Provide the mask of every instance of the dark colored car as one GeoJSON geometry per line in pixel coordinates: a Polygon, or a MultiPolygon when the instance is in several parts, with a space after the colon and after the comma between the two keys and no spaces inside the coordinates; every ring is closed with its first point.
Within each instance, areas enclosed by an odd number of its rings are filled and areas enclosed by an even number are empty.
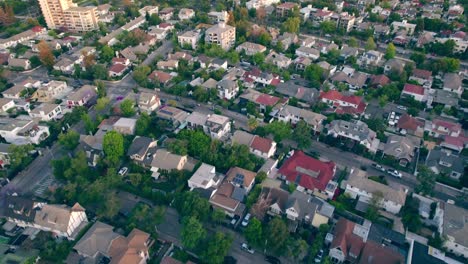
{"type": "Polygon", "coordinates": [[[271,256],[266,256],[265,259],[266,260],[270,263],[276,264],[280,264],[281,263],[279,259],[275,257],[271,256]]]}
{"type": "Polygon", "coordinates": [[[230,256],[226,256],[225,258],[224,256],[224,262],[222,263],[227,264],[236,264],[237,262],[237,261],[234,257],[230,256]]]}

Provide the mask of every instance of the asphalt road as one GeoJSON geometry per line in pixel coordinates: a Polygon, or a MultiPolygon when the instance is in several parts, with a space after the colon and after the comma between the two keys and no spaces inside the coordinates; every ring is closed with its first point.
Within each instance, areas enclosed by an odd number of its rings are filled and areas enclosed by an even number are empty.
{"type": "Polygon", "coordinates": [[[147,57],[142,63],[142,65],[149,65],[153,62],[156,57],[160,56],[164,58],[172,51],[174,46],[171,40],[165,40],[159,48],[158,48],[149,55],[147,57]]]}

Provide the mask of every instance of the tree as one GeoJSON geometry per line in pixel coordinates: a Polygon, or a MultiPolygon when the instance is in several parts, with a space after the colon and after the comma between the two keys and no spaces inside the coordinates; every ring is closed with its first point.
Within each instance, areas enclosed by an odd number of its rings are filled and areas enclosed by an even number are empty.
{"type": "Polygon", "coordinates": [[[301,120],[296,124],[296,126],[293,132],[293,137],[297,144],[298,149],[304,150],[310,147],[312,142],[311,137],[312,132],[311,129],[305,121],[301,120]]]}
{"type": "Polygon", "coordinates": [[[225,218],[226,217],[225,213],[221,210],[216,208],[214,208],[211,214],[211,221],[216,224],[220,224],[225,218]]]}
{"type": "Polygon", "coordinates": [[[41,40],[38,45],[37,47],[39,51],[39,57],[42,64],[48,68],[51,69],[55,63],[55,58],[50,47],[49,46],[44,40],[41,40]]]}
{"type": "Polygon", "coordinates": [[[83,63],[84,67],[88,70],[95,65],[96,61],[94,60],[96,59],[94,54],[89,54],[83,51],[82,53],[83,59],[83,63]]]}
{"type": "Polygon", "coordinates": [[[209,219],[210,206],[209,202],[205,199],[201,198],[197,193],[193,192],[186,192],[177,194],[174,200],[174,206],[182,217],[193,217],[201,221],[205,221],[209,219]]]}
{"type": "Polygon", "coordinates": [[[156,235],[155,228],[156,225],[160,224],[163,220],[165,212],[165,208],[161,206],[157,206],[151,207],[146,204],[138,204],[132,211],[128,220],[127,225],[127,229],[132,230],[130,229],[137,228],[143,230],[143,231],[151,233],[152,235],[156,235]]]}
{"type": "Polygon", "coordinates": [[[147,136],[147,131],[149,130],[151,123],[151,118],[148,114],[143,112],[138,119],[136,123],[136,129],[135,134],[139,136],[147,136]]]}
{"type": "Polygon", "coordinates": [[[336,31],[336,26],[334,22],[330,21],[325,21],[320,23],[320,29],[323,35],[324,34],[328,34],[332,33],[336,31]]]}
{"type": "Polygon", "coordinates": [[[401,211],[402,217],[402,222],[407,229],[412,232],[418,232],[422,226],[422,222],[419,215],[419,201],[418,199],[414,199],[412,196],[408,196],[404,205],[401,211]]]}
{"type": "Polygon", "coordinates": [[[255,65],[259,65],[263,64],[264,60],[265,60],[265,56],[264,54],[259,52],[259,53],[254,54],[253,57],[253,61],[255,65]]]}
{"type": "Polygon", "coordinates": [[[387,47],[385,55],[385,59],[389,60],[390,59],[394,58],[396,55],[396,48],[393,43],[389,43],[387,47]]]}
{"type": "Polygon", "coordinates": [[[289,240],[293,240],[288,243],[288,254],[289,256],[294,258],[297,261],[302,260],[307,252],[308,246],[307,242],[305,240],[301,239],[294,239],[296,240],[291,239],[289,240]]]}
{"type": "Polygon", "coordinates": [[[24,168],[26,164],[33,160],[32,159],[30,152],[34,150],[34,149],[33,145],[29,144],[25,145],[20,145],[11,144],[8,148],[10,162],[10,166],[14,172],[15,171],[24,168]]]}
{"type": "Polygon", "coordinates": [[[266,230],[265,228],[264,236],[266,240],[266,244],[267,250],[278,255],[284,253],[286,242],[289,235],[289,232],[287,227],[283,220],[278,217],[273,218],[268,224],[266,230]]]}
{"type": "Polygon", "coordinates": [[[102,217],[106,218],[111,219],[117,214],[120,208],[120,202],[115,192],[111,192],[106,194],[103,200],[106,202],[104,202],[99,204],[98,208],[96,212],[98,217],[102,217]]]}
{"type": "Polygon", "coordinates": [[[103,98],[98,98],[97,101],[95,108],[98,112],[102,111],[109,105],[110,101],[110,99],[106,97],[101,97],[103,98]]]}
{"type": "Polygon", "coordinates": [[[92,76],[94,79],[105,80],[107,77],[107,70],[105,66],[101,64],[96,64],[91,67],[92,76]]]}
{"type": "Polygon", "coordinates": [[[150,74],[151,70],[151,68],[147,66],[143,65],[141,66],[136,67],[136,68],[133,72],[133,77],[136,82],[140,85],[145,87],[148,80],[148,75],[150,74]]]}
{"type": "Polygon", "coordinates": [[[313,86],[320,86],[323,76],[323,70],[319,65],[315,64],[310,64],[312,65],[307,66],[304,71],[304,78],[312,82],[313,84],[313,86]]]}
{"type": "Polygon", "coordinates": [[[148,21],[149,25],[154,26],[155,26],[161,23],[161,21],[160,17],[156,14],[152,14],[149,19],[148,21]]]}
{"type": "Polygon", "coordinates": [[[414,61],[415,61],[416,65],[419,66],[423,64],[425,60],[425,54],[419,52],[415,52],[411,54],[410,59],[414,61]]]}
{"type": "Polygon", "coordinates": [[[96,128],[96,124],[92,121],[90,115],[86,113],[84,113],[81,115],[81,119],[83,120],[87,133],[94,133],[94,132],[96,128]]]}
{"type": "Polygon", "coordinates": [[[134,116],[135,114],[134,106],[134,102],[133,101],[129,99],[126,99],[122,101],[120,105],[120,109],[123,116],[128,117],[134,116]]]}
{"type": "Polygon", "coordinates": [[[357,47],[359,46],[358,41],[355,37],[350,37],[348,41],[348,45],[351,47],[357,47]]]}
{"type": "Polygon", "coordinates": [[[371,37],[370,36],[366,42],[365,47],[365,49],[366,51],[371,50],[375,50],[377,47],[375,42],[373,38],[371,37]]]}
{"type": "Polygon", "coordinates": [[[118,132],[116,131],[109,131],[104,135],[103,142],[103,150],[106,157],[105,158],[109,166],[113,167],[117,167],[119,163],[125,152],[124,147],[124,139],[122,135],[118,132]]]}
{"type": "Polygon", "coordinates": [[[300,18],[296,17],[289,17],[283,24],[282,28],[283,32],[295,33],[299,32],[300,24],[300,18]]]}
{"type": "Polygon", "coordinates": [[[292,131],[290,125],[280,121],[275,121],[265,126],[265,131],[270,134],[274,135],[274,140],[279,143],[280,142],[285,139],[290,138],[292,131]]]}
{"type": "Polygon", "coordinates": [[[106,97],[107,93],[105,85],[102,81],[97,81],[96,83],[97,89],[97,93],[99,98],[101,98],[106,97]]]}
{"type": "Polygon", "coordinates": [[[376,221],[379,216],[379,208],[381,207],[381,203],[383,199],[383,193],[379,191],[377,191],[372,194],[372,197],[369,202],[369,205],[366,212],[366,218],[373,222],[376,221]]]}
{"type": "Polygon", "coordinates": [[[216,264],[220,264],[224,262],[224,258],[227,254],[231,246],[233,239],[231,235],[226,235],[221,232],[216,232],[214,236],[208,240],[208,242],[201,254],[202,258],[205,263],[212,264],[210,263],[216,264]]]}
{"type": "Polygon", "coordinates": [[[80,135],[79,133],[73,130],[70,130],[66,133],[60,133],[58,137],[58,142],[68,150],[73,150],[77,147],[79,143],[80,135]]]}
{"type": "Polygon", "coordinates": [[[250,221],[249,225],[247,227],[244,232],[244,235],[246,239],[249,244],[256,247],[260,247],[263,246],[264,241],[263,236],[263,229],[262,224],[258,219],[254,218],[253,217],[250,221]]]}
{"type": "Polygon", "coordinates": [[[190,249],[195,249],[199,244],[206,236],[206,232],[202,225],[197,218],[193,217],[189,217],[184,221],[182,229],[181,234],[182,245],[187,248],[190,249]]]}
{"type": "Polygon", "coordinates": [[[423,194],[424,195],[433,195],[433,190],[435,186],[436,182],[437,175],[434,173],[427,167],[423,165],[419,165],[418,167],[417,180],[418,180],[420,185],[416,186],[416,191],[423,194]]]}
{"type": "Polygon", "coordinates": [[[255,130],[255,129],[258,125],[258,120],[254,117],[250,117],[248,120],[248,126],[250,130],[255,130]]]}

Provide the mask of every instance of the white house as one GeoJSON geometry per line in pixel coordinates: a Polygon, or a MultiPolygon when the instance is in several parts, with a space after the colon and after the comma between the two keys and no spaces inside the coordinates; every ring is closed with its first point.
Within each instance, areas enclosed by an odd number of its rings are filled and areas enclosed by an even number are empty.
{"type": "Polygon", "coordinates": [[[315,61],[315,60],[319,59],[320,55],[320,51],[316,49],[311,47],[302,46],[295,50],[296,55],[300,57],[306,57],[311,59],[315,61]]]}
{"type": "Polygon", "coordinates": [[[239,92],[239,86],[237,82],[235,81],[230,80],[226,79],[222,79],[224,80],[219,81],[216,86],[218,91],[218,97],[222,99],[230,100],[236,97],[239,92]]]}
{"type": "Polygon", "coordinates": [[[419,85],[409,84],[408,83],[404,85],[404,88],[402,92],[402,96],[407,96],[411,97],[415,100],[420,102],[424,102],[427,101],[428,93],[426,89],[422,86],[419,85]]]}
{"type": "Polygon", "coordinates": [[[38,118],[43,121],[47,121],[54,120],[58,118],[58,116],[62,114],[62,110],[60,105],[56,104],[46,103],[44,103],[29,112],[29,115],[34,118],[38,118]]]}
{"type": "Polygon", "coordinates": [[[200,30],[194,30],[192,31],[187,31],[178,36],[178,41],[179,45],[183,47],[187,45],[191,47],[191,48],[195,50],[197,48],[197,44],[201,37],[201,33],[200,30]]]}
{"type": "Polygon", "coordinates": [[[444,247],[450,252],[456,255],[461,256],[468,259],[468,238],[468,210],[457,206],[451,203],[445,203],[444,209],[444,213],[443,228],[442,234],[447,238],[444,242],[444,247]]]}
{"type": "Polygon", "coordinates": [[[13,99],[5,98],[0,98],[0,113],[5,113],[10,109],[14,108],[15,107],[15,103],[13,99]]]}
{"type": "Polygon", "coordinates": [[[50,135],[48,127],[39,125],[35,121],[31,120],[24,120],[5,118],[0,120],[0,134],[8,143],[20,145],[31,144],[38,144],[45,139],[50,135]]]}
{"type": "Polygon", "coordinates": [[[367,173],[357,168],[353,168],[350,173],[348,180],[344,181],[341,186],[345,188],[345,193],[354,199],[359,198],[359,201],[365,203],[370,203],[373,197],[378,196],[381,198],[378,202],[378,206],[391,213],[398,214],[405,203],[406,199],[406,190],[402,188],[396,189],[367,178],[367,173]]]}
{"type": "Polygon", "coordinates": [[[202,163],[201,165],[188,181],[188,185],[191,190],[196,189],[194,188],[208,189],[217,186],[221,182],[221,178],[217,176],[215,167],[205,163],[202,163]]]}

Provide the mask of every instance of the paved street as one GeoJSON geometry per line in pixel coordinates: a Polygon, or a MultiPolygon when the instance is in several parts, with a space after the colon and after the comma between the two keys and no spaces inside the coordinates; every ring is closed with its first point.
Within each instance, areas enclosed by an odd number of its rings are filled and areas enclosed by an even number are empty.
{"type": "Polygon", "coordinates": [[[149,55],[147,57],[143,62],[142,65],[150,65],[154,60],[156,58],[159,56],[163,57],[164,59],[173,49],[173,44],[171,40],[165,40],[159,48],[158,48],[149,55]]]}

